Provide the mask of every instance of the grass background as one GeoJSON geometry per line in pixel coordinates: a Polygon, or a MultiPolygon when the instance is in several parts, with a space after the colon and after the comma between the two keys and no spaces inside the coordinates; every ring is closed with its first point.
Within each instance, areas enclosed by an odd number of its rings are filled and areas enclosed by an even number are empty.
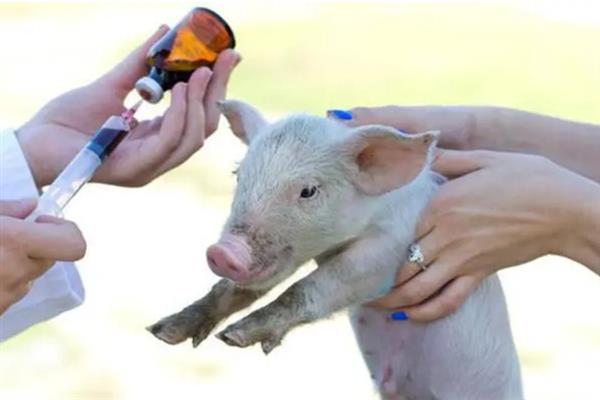
{"type": "MultiPolygon", "coordinates": [[[[151,338],[142,327],[202,296],[215,280],[204,264],[204,250],[217,236],[227,213],[234,182],[230,172],[245,149],[223,128],[185,165],[145,188],[133,190],[96,185],[87,186],[68,209],[67,216],[79,223],[90,245],[86,259],[78,263],[88,292],[85,305],[0,345],[0,397],[8,399],[49,399],[236,398],[289,399],[318,398],[366,399],[375,397],[343,315],[290,333],[284,346],[265,359],[258,349],[230,349],[211,338],[195,351],[188,346],[169,347],[151,338]]],[[[366,3],[326,1],[207,1],[202,3],[220,12],[232,25],[244,60],[230,83],[230,96],[250,101],[274,117],[296,111],[322,114],[329,108],[390,104],[496,104],[600,124],[600,26],[598,5],[593,1],[541,1],[507,1],[375,1],[366,3]]],[[[0,126],[19,126],[52,96],[94,79],[117,62],[163,22],[174,23],[197,2],[0,3],[0,94],[0,126]]],[[[600,367],[600,280],[582,267],[557,257],[548,257],[502,274],[521,360],[528,399],[597,398],[597,372],[600,367]]],[[[165,103],[142,108],[142,116],[151,117],[162,111],[165,103]]]]}

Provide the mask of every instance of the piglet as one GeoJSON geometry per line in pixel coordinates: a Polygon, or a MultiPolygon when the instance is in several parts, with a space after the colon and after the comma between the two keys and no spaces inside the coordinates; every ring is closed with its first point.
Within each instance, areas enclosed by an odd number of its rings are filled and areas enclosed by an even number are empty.
{"type": "Polygon", "coordinates": [[[219,104],[233,131],[249,147],[237,171],[238,182],[230,214],[219,241],[207,249],[207,262],[214,273],[223,277],[206,296],[179,312],[163,319],[148,328],[157,338],[174,345],[191,338],[195,347],[226,317],[248,306],[313,258],[319,267],[291,286],[276,300],[224,329],[216,336],[229,345],[247,347],[259,342],[265,354],[271,352],[292,328],[326,317],[339,310],[350,309],[352,323],[362,354],[376,386],[384,399],[469,399],[486,400],[522,398],[520,368],[513,341],[502,289],[496,275],[485,280],[462,307],[448,317],[429,324],[391,321],[388,312],[362,306],[391,289],[398,267],[404,264],[421,212],[441,182],[429,167],[438,132],[405,135],[390,127],[373,125],[351,128],[329,119],[307,115],[293,115],[270,125],[251,105],[231,99],[219,104]]]}

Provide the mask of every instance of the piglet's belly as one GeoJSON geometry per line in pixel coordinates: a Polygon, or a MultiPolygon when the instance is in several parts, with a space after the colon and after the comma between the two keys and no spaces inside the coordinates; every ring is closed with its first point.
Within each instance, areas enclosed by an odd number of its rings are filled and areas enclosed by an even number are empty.
{"type": "Polygon", "coordinates": [[[434,398],[433,394],[423,396],[429,391],[429,370],[422,365],[423,339],[425,332],[425,326],[408,321],[395,321],[389,318],[389,312],[381,311],[366,307],[358,307],[351,311],[351,321],[358,343],[375,385],[385,399],[398,399],[410,398],[423,399],[434,398]]]}

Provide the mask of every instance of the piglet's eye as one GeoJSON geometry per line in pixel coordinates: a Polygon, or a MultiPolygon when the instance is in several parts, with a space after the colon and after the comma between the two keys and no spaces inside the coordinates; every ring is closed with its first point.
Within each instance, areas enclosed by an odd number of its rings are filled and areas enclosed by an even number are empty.
{"type": "Polygon", "coordinates": [[[307,187],[303,188],[300,194],[300,197],[306,199],[312,198],[313,197],[317,194],[318,190],[319,189],[315,186],[309,186],[311,187],[307,187]]]}

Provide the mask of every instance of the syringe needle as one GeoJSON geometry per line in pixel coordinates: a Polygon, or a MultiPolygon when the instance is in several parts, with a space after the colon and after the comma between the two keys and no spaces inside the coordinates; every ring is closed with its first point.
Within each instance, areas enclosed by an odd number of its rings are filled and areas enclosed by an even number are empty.
{"type": "Polygon", "coordinates": [[[133,120],[133,117],[143,102],[143,99],[140,99],[138,102],[128,109],[124,111],[121,115],[125,120],[128,124],[133,120]]]}

